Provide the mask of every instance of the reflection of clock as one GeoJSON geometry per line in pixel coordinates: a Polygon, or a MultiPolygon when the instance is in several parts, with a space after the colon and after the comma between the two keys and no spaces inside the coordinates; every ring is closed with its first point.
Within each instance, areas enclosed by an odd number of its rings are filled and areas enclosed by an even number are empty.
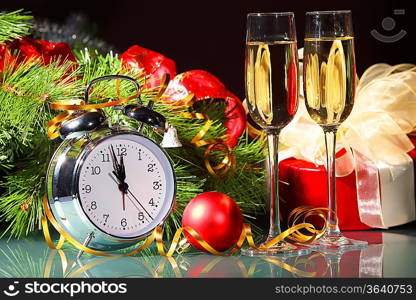
{"type": "MultiPolygon", "coordinates": [[[[153,278],[157,276],[156,269],[153,269],[152,264],[139,257],[107,257],[87,256],[77,261],[77,265],[65,275],[66,278],[153,278]]],[[[153,257],[151,262],[157,262],[163,258],[160,257],[153,257]]]]}
{"type": "MultiPolygon", "coordinates": [[[[50,163],[47,176],[47,188],[48,202],[54,217],[66,232],[81,243],[88,237],[88,243],[90,248],[101,250],[110,250],[123,248],[131,245],[146,236],[167,217],[173,205],[175,197],[175,178],[173,168],[165,152],[154,142],[137,131],[125,127],[100,125],[94,129],[72,138],[66,138],[57,149],[50,163]]],[[[136,105],[133,109],[144,108],[136,105]]],[[[132,108],[128,112],[130,116],[132,108]]]]}

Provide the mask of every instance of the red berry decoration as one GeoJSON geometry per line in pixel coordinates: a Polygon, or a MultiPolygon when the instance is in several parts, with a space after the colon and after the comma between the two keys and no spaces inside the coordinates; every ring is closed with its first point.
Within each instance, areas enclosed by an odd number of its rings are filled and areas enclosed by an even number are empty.
{"type": "MultiPolygon", "coordinates": [[[[243,227],[243,217],[239,207],[233,199],[223,193],[215,192],[205,192],[192,199],[185,208],[182,219],[182,227],[188,226],[194,229],[199,235],[205,241],[217,251],[224,251],[230,248],[237,242],[243,227]]],[[[190,235],[185,232],[188,242],[197,249],[203,251],[207,251],[190,235]]]]}

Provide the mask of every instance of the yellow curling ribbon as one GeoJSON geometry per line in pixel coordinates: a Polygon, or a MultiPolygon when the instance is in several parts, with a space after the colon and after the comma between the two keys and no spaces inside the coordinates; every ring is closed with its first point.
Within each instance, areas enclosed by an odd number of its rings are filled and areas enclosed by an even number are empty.
{"type": "Polygon", "coordinates": [[[165,73],[161,79],[160,82],[158,89],[158,93],[156,96],[153,100],[155,102],[156,102],[161,98],[168,86],[170,79],[170,75],[167,73],[165,73]]]}
{"type": "MultiPolygon", "coordinates": [[[[212,138],[203,140],[203,138],[210,128],[212,126],[213,122],[208,115],[200,113],[193,113],[187,112],[180,114],[184,117],[193,119],[206,120],[205,124],[203,126],[197,134],[191,139],[191,143],[198,147],[208,146],[204,154],[204,163],[206,168],[211,175],[218,176],[222,176],[228,173],[234,173],[236,166],[236,162],[234,153],[232,150],[222,138],[212,138]],[[211,153],[215,151],[223,152],[225,156],[222,161],[218,164],[214,166],[211,163],[209,158],[211,153]],[[231,172],[229,172],[231,168],[231,172]]],[[[188,105],[192,105],[191,101],[187,100],[188,105]]]]}
{"type": "Polygon", "coordinates": [[[318,208],[310,206],[301,206],[296,208],[289,214],[288,219],[288,227],[293,227],[296,223],[301,222],[306,223],[308,218],[313,217],[311,216],[317,217],[321,219],[324,225],[321,229],[310,228],[306,227],[305,228],[311,235],[302,233],[298,231],[295,232],[288,238],[296,242],[305,243],[310,243],[319,238],[325,233],[327,226],[327,215],[330,208],[318,208]]]}
{"type": "MultiPolygon", "coordinates": [[[[204,164],[206,168],[211,175],[220,177],[226,174],[230,174],[234,172],[236,168],[236,164],[235,155],[224,139],[218,138],[202,139],[209,130],[213,123],[213,122],[208,115],[202,113],[180,112],[182,117],[192,119],[205,120],[205,123],[198,133],[191,139],[191,143],[198,147],[208,146],[204,154],[204,164]],[[224,156],[223,160],[218,164],[214,166],[211,163],[210,156],[214,151],[223,152],[224,156]],[[229,172],[231,168],[231,172],[229,172]]],[[[197,100],[193,94],[188,94],[185,98],[171,103],[167,102],[172,106],[177,108],[171,111],[182,111],[183,109],[191,107],[197,100]]]]}
{"type": "Polygon", "coordinates": [[[61,265],[63,273],[64,274],[68,271],[68,267],[69,265],[65,254],[64,251],[60,250],[52,250],[48,258],[45,266],[44,271],[43,277],[45,278],[49,278],[52,268],[54,258],[56,254],[57,253],[58,253],[61,261],[61,265]]]}
{"type": "Polygon", "coordinates": [[[131,100],[137,98],[140,93],[136,93],[135,95],[125,98],[107,102],[94,104],[84,104],[84,100],[79,100],[81,104],[67,104],[63,103],[63,101],[51,103],[51,109],[56,110],[76,111],[77,110],[88,110],[99,109],[119,105],[131,100]]]}
{"type": "Polygon", "coordinates": [[[135,98],[137,98],[138,94],[136,94],[128,98],[120,99],[115,101],[111,101],[103,103],[91,104],[83,104],[86,103],[82,100],[72,100],[70,104],[68,104],[63,101],[55,102],[51,103],[51,109],[58,110],[65,110],[47,123],[47,136],[51,139],[56,139],[59,135],[59,130],[63,122],[69,119],[74,112],[80,110],[94,110],[119,105],[129,101],[135,98]]]}
{"type": "Polygon", "coordinates": [[[176,261],[173,257],[165,257],[160,263],[157,269],[157,277],[162,277],[164,276],[159,274],[163,274],[166,261],[168,261],[170,264],[174,273],[176,278],[182,278],[182,274],[181,273],[178,265],[176,261]]]}
{"type": "MultiPolygon", "coordinates": [[[[75,100],[64,101],[54,102],[50,104],[51,109],[56,110],[62,110],[63,112],[51,120],[47,124],[47,136],[51,139],[56,139],[59,135],[59,130],[63,122],[71,118],[71,116],[75,111],[84,110],[95,110],[120,105],[125,103],[138,97],[142,92],[142,90],[131,96],[123,99],[120,90],[120,79],[116,79],[116,91],[118,99],[117,100],[93,104],[85,104],[84,100],[79,99],[75,100]]],[[[167,87],[169,82],[170,78],[169,74],[165,74],[160,80],[160,85],[161,86],[157,87],[158,91],[157,95],[152,99],[155,103],[161,98],[167,87]]]]}

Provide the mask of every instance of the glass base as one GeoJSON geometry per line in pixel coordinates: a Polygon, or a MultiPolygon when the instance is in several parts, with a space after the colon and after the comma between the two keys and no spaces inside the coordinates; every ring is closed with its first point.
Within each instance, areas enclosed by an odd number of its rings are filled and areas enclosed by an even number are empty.
{"type": "MultiPolygon", "coordinates": [[[[251,247],[243,248],[241,250],[241,254],[247,256],[255,257],[262,256],[270,256],[287,257],[300,256],[310,254],[312,250],[310,248],[291,244],[285,241],[281,241],[272,247],[265,249],[256,249],[251,247]]],[[[269,241],[266,241],[260,245],[260,247],[265,245],[269,241]]]]}
{"type": "Polygon", "coordinates": [[[354,250],[358,250],[366,248],[369,244],[365,241],[360,241],[351,239],[344,237],[339,231],[334,233],[326,233],[321,237],[317,240],[308,245],[312,250],[330,254],[340,252],[344,252],[354,250]]]}

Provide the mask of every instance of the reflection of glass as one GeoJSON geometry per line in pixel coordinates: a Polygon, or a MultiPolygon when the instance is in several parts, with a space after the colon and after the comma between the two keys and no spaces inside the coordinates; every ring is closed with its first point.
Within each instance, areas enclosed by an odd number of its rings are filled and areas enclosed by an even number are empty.
{"type": "Polygon", "coordinates": [[[355,94],[356,80],[354,45],[351,11],[319,11],[317,12],[307,12],[306,17],[305,44],[304,53],[304,85],[305,103],[310,116],[323,129],[325,136],[328,198],[328,211],[326,233],[316,241],[312,243],[311,247],[325,251],[327,249],[358,249],[366,246],[367,242],[352,240],[342,236],[338,226],[336,212],[336,191],[335,158],[336,135],[338,127],[349,115],[353,106],[355,94]]]}
{"type": "MultiPolygon", "coordinates": [[[[278,181],[278,137],[280,130],[292,120],[296,112],[298,104],[298,66],[296,32],[293,12],[285,13],[264,13],[248,14],[247,21],[245,71],[246,91],[249,111],[254,121],[266,131],[268,144],[270,211],[270,225],[267,239],[262,246],[281,233],[280,227],[278,181]]],[[[242,248],[241,253],[250,256],[278,255],[282,256],[301,255],[311,251],[305,247],[298,246],[282,241],[267,249],[242,248]]]]}
{"type": "Polygon", "coordinates": [[[240,278],[253,277],[260,278],[305,277],[310,277],[314,275],[314,273],[310,271],[306,271],[298,267],[298,260],[305,258],[308,256],[286,257],[248,257],[244,256],[240,257],[235,256],[227,257],[217,257],[210,255],[196,255],[189,257],[184,257],[188,266],[186,269],[185,277],[198,278],[228,278],[226,277],[240,278]]]}

